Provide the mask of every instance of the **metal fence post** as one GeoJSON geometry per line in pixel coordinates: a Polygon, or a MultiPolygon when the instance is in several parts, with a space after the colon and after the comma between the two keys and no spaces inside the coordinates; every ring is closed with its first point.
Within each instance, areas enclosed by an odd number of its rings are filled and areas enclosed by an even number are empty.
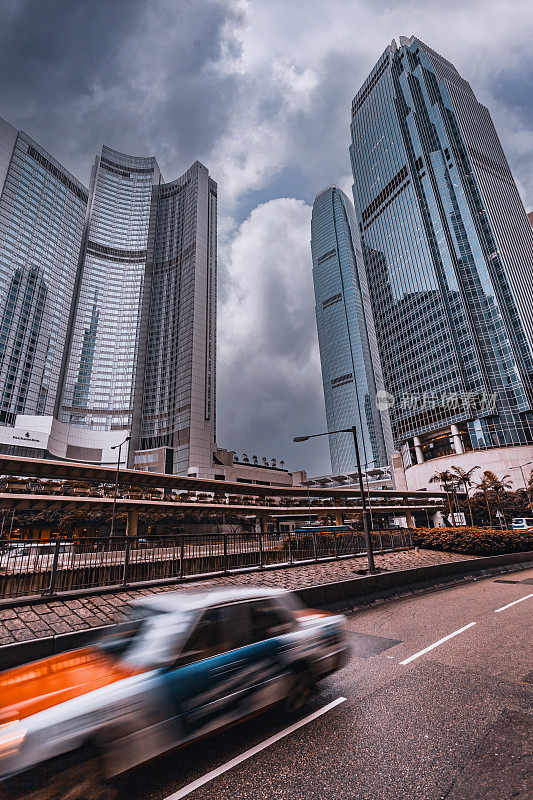
{"type": "Polygon", "coordinates": [[[334,532],[334,557],[337,558],[338,558],[338,533],[336,532],[334,532]]]}
{"type": "Polygon", "coordinates": [[[289,562],[292,566],[293,562],[292,543],[291,535],[291,531],[289,528],[288,533],[288,542],[289,558],[289,562]]]}
{"type": "Polygon", "coordinates": [[[184,572],[184,537],[182,536],[180,537],[179,548],[180,558],[179,565],[180,569],[179,570],[179,575],[180,579],[183,578],[184,572]]]}
{"type": "Polygon", "coordinates": [[[383,542],[381,530],[377,532],[379,533],[378,534],[380,546],[380,549],[383,553],[383,542]]]}
{"type": "Polygon", "coordinates": [[[128,581],[129,564],[130,556],[130,540],[127,536],[125,544],[124,564],[123,571],[123,577],[122,581],[123,585],[126,585],[128,581]]]}
{"type": "Polygon", "coordinates": [[[227,539],[227,534],[223,534],[223,541],[224,563],[224,573],[227,573],[228,569],[228,560],[227,539]]]}
{"type": "Polygon", "coordinates": [[[51,576],[50,583],[48,587],[41,592],[42,596],[51,595],[55,593],[56,580],[57,574],[57,568],[58,564],[61,541],[61,539],[57,538],[55,548],[53,559],[51,576]]]}
{"type": "Polygon", "coordinates": [[[316,539],[316,535],[313,531],[312,537],[313,545],[314,560],[318,562],[317,548],[316,539]]]}
{"type": "Polygon", "coordinates": [[[263,547],[262,536],[262,532],[260,532],[259,535],[259,564],[261,570],[263,567],[263,547]]]}

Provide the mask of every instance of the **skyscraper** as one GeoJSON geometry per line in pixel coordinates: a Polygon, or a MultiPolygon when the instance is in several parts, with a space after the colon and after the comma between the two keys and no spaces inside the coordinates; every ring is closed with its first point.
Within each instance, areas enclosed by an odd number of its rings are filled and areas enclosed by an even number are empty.
{"type": "Polygon", "coordinates": [[[533,234],[488,110],[478,102],[471,88],[452,65],[416,38],[401,37],[399,48],[394,41],[385,51],[353,100],[350,151],[354,182],[353,191],[385,385],[391,396],[391,420],[395,446],[402,449],[406,467],[433,457],[483,448],[533,444],[533,306],[532,299],[533,234]]]}
{"type": "Polygon", "coordinates": [[[205,167],[197,161],[182,177],[171,183],[162,183],[156,159],[123,155],[104,146],[92,173],[87,229],[78,300],[75,307],[60,410],[61,421],[88,430],[67,444],[68,457],[101,460],[121,436],[131,435],[131,443],[125,447],[128,466],[208,477],[211,472],[215,440],[216,186],[205,167]]]}
{"type": "Polygon", "coordinates": [[[207,476],[211,470],[215,440],[216,354],[217,187],[202,164],[196,162],[182,177],[171,183],[160,185],[153,194],[149,244],[148,271],[151,277],[151,301],[147,323],[147,337],[140,436],[140,450],[136,459],[138,465],[149,465],[151,459],[162,464],[172,462],[174,473],[207,476]]]}
{"type": "Polygon", "coordinates": [[[56,457],[98,463],[116,463],[116,445],[131,437],[121,451],[121,463],[145,469],[211,477],[215,444],[216,330],[217,188],[204,166],[197,162],[178,180],[164,185],[155,158],[126,155],[104,146],[93,167],[89,192],[29,137],[0,121],[0,452],[25,455],[56,457]]]}
{"type": "MultiPolygon", "coordinates": [[[[32,139],[0,118],[0,425],[13,425],[17,415],[51,415],[54,410],[71,307],[75,286],[87,204],[87,191],[82,184],[32,139]]],[[[9,452],[16,453],[18,445],[13,441],[9,452]]]]}
{"type": "MultiPolygon", "coordinates": [[[[338,187],[331,186],[319,193],[314,201],[311,228],[311,243],[317,324],[328,430],[357,426],[359,433],[362,464],[370,468],[384,465],[388,462],[385,441],[392,447],[387,415],[382,415],[376,406],[376,386],[383,388],[379,359],[360,242],[359,233],[352,203],[338,187]]],[[[334,473],[348,472],[356,467],[353,438],[349,433],[329,436],[332,468],[334,473]]]]}
{"type": "MultiPolygon", "coordinates": [[[[91,177],[86,238],[82,260],[79,291],[73,308],[72,329],[59,414],[60,421],[99,431],[131,430],[136,382],[143,379],[138,370],[138,357],[144,306],[149,302],[150,281],[146,279],[147,246],[152,190],[159,182],[159,170],[155,158],[131,157],[104,146],[100,157],[96,158],[91,177]]],[[[83,454],[73,452],[72,444],[69,456],[75,458],[83,454]]]]}

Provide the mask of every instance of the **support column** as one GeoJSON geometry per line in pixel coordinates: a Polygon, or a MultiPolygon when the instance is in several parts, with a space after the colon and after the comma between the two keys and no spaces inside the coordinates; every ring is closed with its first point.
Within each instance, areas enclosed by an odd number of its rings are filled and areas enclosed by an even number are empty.
{"type": "Polygon", "coordinates": [[[266,514],[261,514],[260,517],[260,521],[261,533],[267,533],[268,527],[268,515],[266,514]]]}
{"type": "Polygon", "coordinates": [[[342,525],[344,524],[343,513],[340,511],[336,511],[335,514],[335,521],[337,525],[342,525]]]}
{"type": "Polygon", "coordinates": [[[137,536],[138,524],[138,517],[139,513],[137,509],[130,509],[127,513],[127,518],[126,535],[129,537],[133,537],[137,536]]]}
{"type": "Polygon", "coordinates": [[[422,448],[420,439],[418,436],[414,436],[413,439],[415,450],[416,457],[417,461],[417,464],[421,464],[425,463],[425,460],[422,448]]]}
{"type": "Polygon", "coordinates": [[[455,451],[458,454],[463,454],[465,451],[458,426],[452,423],[451,428],[451,432],[453,440],[455,451]]]}
{"type": "Polygon", "coordinates": [[[409,528],[415,528],[416,526],[415,524],[410,510],[405,510],[405,515],[408,529],[409,528]]]}

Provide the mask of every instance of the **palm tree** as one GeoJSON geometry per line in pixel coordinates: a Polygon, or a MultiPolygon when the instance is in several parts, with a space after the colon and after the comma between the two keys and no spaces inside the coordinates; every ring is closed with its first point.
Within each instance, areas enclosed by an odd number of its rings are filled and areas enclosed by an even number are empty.
{"type": "Polygon", "coordinates": [[[442,472],[436,472],[429,480],[430,483],[440,483],[443,487],[446,493],[450,517],[453,521],[453,511],[449,493],[449,489],[452,490],[455,483],[455,476],[450,471],[446,470],[442,472]]]}
{"type": "Polygon", "coordinates": [[[529,508],[533,508],[533,503],[531,499],[532,498],[533,490],[533,470],[532,468],[527,484],[527,492],[528,498],[529,508]]]}
{"type": "Polygon", "coordinates": [[[503,517],[505,528],[508,529],[508,523],[502,507],[502,495],[507,491],[512,489],[513,485],[509,475],[505,475],[500,479],[495,478],[492,482],[491,488],[496,492],[498,507],[501,517],[503,517]]]}
{"type": "Polygon", "coordinates": [[[485,471],[482,476],[482,480],[475,484],[475,488],[484,493],[489,519],[489,525],[491,528],[493,524],[492,519],[492,515],[489,500],[488,493],[492,488],[493,484],[497,479],[493,472],[485,471]]]}
{"type": "Polygon", "coordinates": [[[472,476],[474,472],[481,468],[478,466],[474,466],[469,470],[465,470],[460,467],[452,466],[451,471],[455,475],[462,484],[466,493],[470,519],[472,528],[474,525],[473,516],[469,493],[469,488],[473,485],[472,476]]]}

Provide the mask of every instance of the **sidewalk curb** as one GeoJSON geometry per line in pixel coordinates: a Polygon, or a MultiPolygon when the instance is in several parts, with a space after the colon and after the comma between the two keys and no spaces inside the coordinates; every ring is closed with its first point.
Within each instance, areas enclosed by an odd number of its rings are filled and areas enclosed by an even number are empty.
{"type": "MultiPolygon", "coordinates": [[[[409,569],[381,573],[293,590],[307,606],[339,613],[358,611],[373,605],[450,587],[454,584],[490,577],[497,574],[533,568],[533,551],[523,552],[456,561],[409,569]]],[[[112,626],[95,627],[77,631],[0,646],[0,670],[10,669],[24,663],[85,646],[112,626]]]]}
{"type": "Polygon", "coordinates": [[[533,550],[520,553],[504,554],[496,556],[483,557],[375,574],[333,583],[317,585],[296,590],[303,602],[312,607],[325,608],[331,611],[352,611],[372,604],[447,587],[454,583],[474,580],[504,572],[530,568],[533,564],[533,550]]]}

